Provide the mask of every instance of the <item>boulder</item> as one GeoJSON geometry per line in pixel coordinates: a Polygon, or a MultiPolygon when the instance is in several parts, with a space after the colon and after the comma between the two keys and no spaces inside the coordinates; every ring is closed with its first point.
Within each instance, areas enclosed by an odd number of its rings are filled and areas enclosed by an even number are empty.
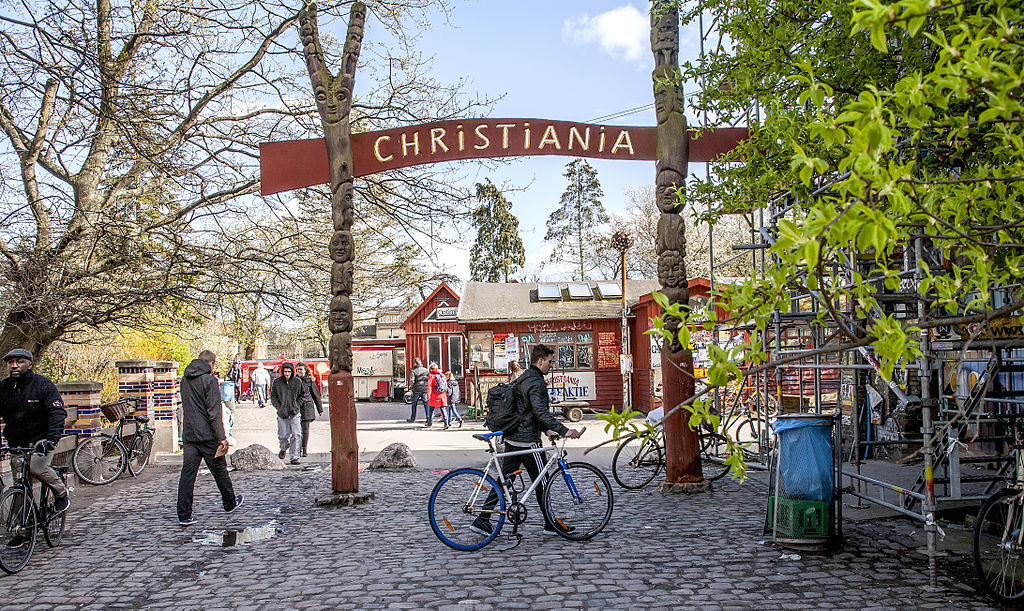
{"type": "Polygon", "coordinates": [[[394,443],[384,448],[373,460],[367,468],[374,469],[397,469],[416,468],[417,464],[408,446],[402,443],[394,443]]]}
{"type": "Polygon", "coordinates": [[[254,444],[247,447],[239,449],[229,456],[231,465],[238,471],[281,470],[286,468],[284,462],[278,458],[277,454],[264,446],[258,444],[254,444]]]}

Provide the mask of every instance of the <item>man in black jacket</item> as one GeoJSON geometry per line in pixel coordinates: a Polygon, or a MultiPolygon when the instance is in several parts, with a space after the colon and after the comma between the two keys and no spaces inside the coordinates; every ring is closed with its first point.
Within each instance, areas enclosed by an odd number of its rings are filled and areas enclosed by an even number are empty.
{"type": "Polygon", "coordinates": [[[412,379],[411,390],[412,394],[411,415],[407,422],[415,422],[417,405],[418,402],[422,401],[428,424],[431,422],[432,414],[432,408],[428,405],[427,398],[428,380],[429,374],[428,370],[424,367],[421,358],[414,358],[414,367],[410,372],[412,379]]]}
{"type": "MultiPolygon", "coordinates": [[[[46,377],[33,372],[33,355],[28,350],[17,348],[3,356],[11,374],[0,382],[0,417],[4,422],[3,434],[10,447],[34,447],[35,453],[29,458],[29,468],[31,475],[55,492],[55,510],[64,512],[69,506],[68,490],[51,466],[56,446],[62,435],[67,414],[60,394],[54,383],[46,377]]],[[[12,473],[20,474],[22,456],[13,456],[11,462],[12,473]]]]}
{"type": "Polygon", "coordinates": [[[225,457],[228,447],[223,421],[219,383],[211,372],[217,358],[212,351],[204,350],[186,367],[180,388],[183,422],[183,459],[178,488],[177,513],[180,525],[187,526],[195,523],[192,512],[194,487],[200,463],[204,461],[213,476],[221,494],[223,506],[226,512],[231,513],[243,502],[243,495],[235,495],[227,470],[225,457]]]}
{"type": "MultiPolygon", "coordinates": [[[[530,354],[531,366],[516,379],[513,390],[519,412],[518,422],[504,431],[502,436],[506,452],[541,448],[541,432],[549,436],[558,435],[570,438],[579,438],[579,430],[568,428],[556,420],[550,413],[548,387],[544,376],[549,373],[555,352],[553,348],[543,344],[539,344],[533,347],[530,354]]],[[[526,469],[532,481],[537,479],[547,460],[546,452],[539,452],[502,458],[502,470],[506,481],[512,482],[515,473],[521,466],[526,469]]],[[[469,528],[480,535],[489,535],[493,528],[486,513],[478,517],[469,528]]],[[[485,501],[484,507],[493,508],[497,502],[497,494],[493,491],[485,501]]],[[[553,524],[547,522],[545,517],[544,534],[557,535],[553,524]]],[[[542,503],[543,483],[536,488],[536,497],[539,507],[542,503]]]]}

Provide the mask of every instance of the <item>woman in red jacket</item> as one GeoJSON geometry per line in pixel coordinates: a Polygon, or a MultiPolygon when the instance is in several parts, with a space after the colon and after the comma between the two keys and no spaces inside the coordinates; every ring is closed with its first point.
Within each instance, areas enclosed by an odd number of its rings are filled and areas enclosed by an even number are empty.
{"type": "Polygon", "coordinates": [[[427,417],[425,427],[431,427],[434,408],[440,408],[445,430],[449,425],[444,407],[447,406],[447,385],[444,377],[439,369],[438,364],[432,362],[429,366],[427,397],[427,417]]]}

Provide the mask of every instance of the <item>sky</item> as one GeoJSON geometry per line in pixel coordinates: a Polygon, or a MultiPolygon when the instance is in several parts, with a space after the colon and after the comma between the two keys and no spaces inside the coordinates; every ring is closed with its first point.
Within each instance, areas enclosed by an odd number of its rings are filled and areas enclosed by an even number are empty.
{"type": "MultiPolygon", "coordinates": [[[[621,125],[655,126],[652,86],[653,57],[650,48],[648,2],[605,1],[469,0],[455,3],[451,26],[435,19],[434,28],[423,33],[418,47],[425,55],[434,57],[433,75],[446,83],[467,79],[466,93],[502,97],[494,106],[491,117],[536,118],[621,125]],[[595,120],[638,107],[646,110],[615,119],[595,120]]],[[[461,167],[470,177],[466,189],[488,177],[496,186],[508,182],[527,189],[506,194],[520,223],[520,233],[526,252],[526,277],[533,277],[542,261],[549,259],[554,245],[543,243],[546,219],[557,207],[566,186],[565,169],[572,157],[522,157],[492,169],[470,161],[461,167]]],[[[606,210],[612,215],[628,207],[624,190],[654,184],[654,161],[587,160],[597,171],[606,210]]],[[[436,245],[443,270],[469,280],[469,251],[476,236],[473,229],[466,229],[459,246],[436,245]]],[[[695,54],[694,32],[682,32],[681,57],[695,54]]],[[[547,266],[542,273],[545,280],[568,279],[568,272],[547,266]]],[[[365,36],[373,37],[373,23],[368,19],[365,36]]]]}

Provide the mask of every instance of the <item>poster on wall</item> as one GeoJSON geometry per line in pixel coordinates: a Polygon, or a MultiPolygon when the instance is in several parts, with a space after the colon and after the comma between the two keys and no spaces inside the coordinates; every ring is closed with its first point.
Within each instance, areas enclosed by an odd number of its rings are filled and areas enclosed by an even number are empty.
{"type": "Polygon", "coordinates": [[[357,376],[372,376],[391,377],[393,374],[393,356],[391,350],[361,350],[357,349],[353,351],[353,364],[352,375],[357,376]]]}
{"type": "Polygon", "coordinates": [[[597,399],[595,382],[596,374],[592,372],[577,372],[555,373],[548,376],[548,389],[550,398],[554,401],[586,400],[591,401],[597,399]]]}
{"type": "Polygon", "coordinates": [[[492,365],[492,334],[488,331],[471,331],[469,334],[470,360],[470,364],[481,369],[490,369],[492,365]]]}
{"type": "Polygon", "coordinates": [[[598,354],[597,363],[598,369],[619,368],[619,359],[620,349],[614,332],[597,332],[598,354]]]}
{"type": "Polygon", "coordinates": [[[520,360],[519,341],[518,336],[511,334],[506,337],[505,342],[506,370],[509,362],[520,360]]]}
{"type": "Polygon", "coordinates": [[[518,354],[509,354],[506,349],[506,344],[509,334],[501,334],[497,333],[493,335],[493,346],[494,356],[493,367],[496,372],[503,372],[507,370],[509,360],[514,360],[518,358],[518,354]]]}

